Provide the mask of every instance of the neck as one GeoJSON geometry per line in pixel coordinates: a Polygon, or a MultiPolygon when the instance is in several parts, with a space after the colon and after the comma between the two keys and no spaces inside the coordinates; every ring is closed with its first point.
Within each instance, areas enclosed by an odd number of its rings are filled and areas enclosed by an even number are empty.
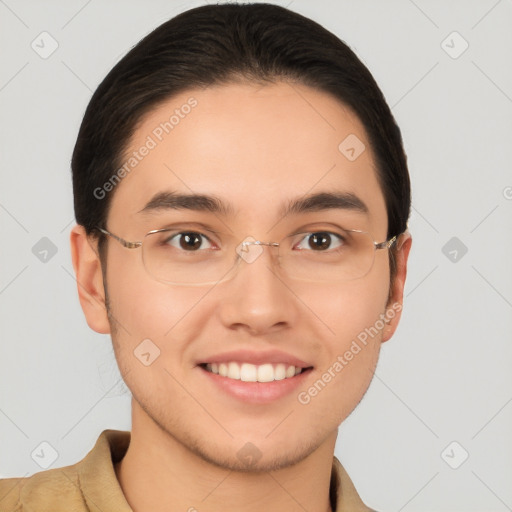
{"type": "Polygon", "coordinates": [[[330,512],[329,490],[336,432],[306,458],[293,465],[271,472],[239,472],[217,466],[197,455],[153,422],[133,399],[131,439],[129,447],[123,459],[115,465],[115,472],[126,499],[134,512],[185,512],[192,512],[236,510],[243,512],[276,512],[289,511],[330,512]]]}

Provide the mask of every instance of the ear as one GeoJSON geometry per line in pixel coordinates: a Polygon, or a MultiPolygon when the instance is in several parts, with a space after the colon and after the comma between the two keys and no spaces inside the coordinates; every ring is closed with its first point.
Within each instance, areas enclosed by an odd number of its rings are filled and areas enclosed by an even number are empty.
{"type": "Polygon", "coordinates": [[[412,237],[408,230],[407,230],[399,236],[397,250],[395,255],[396,267],[396,275],[394,280],[391,284],[391,291],[387,306],[386,313],[387,324],[384,329],[382,338],[382,342],[388,341],[393,335],[399,323],[403,306],[403,294],[407,272],[407,262],[412,243],[412,237]]]}
{"type": "Polygon", "coordinates": [[[105,301],[105,294],[101,266],[99,256],[97,252],[97,244],[88,237],[84,227],[80,225],[76,225],[71,231],[70,236],[70,241],[72,260],[76,278],[79,300],[87,322],[90,328],[99,333],[104,334],[110,333],[110,328],[105,301]]]}

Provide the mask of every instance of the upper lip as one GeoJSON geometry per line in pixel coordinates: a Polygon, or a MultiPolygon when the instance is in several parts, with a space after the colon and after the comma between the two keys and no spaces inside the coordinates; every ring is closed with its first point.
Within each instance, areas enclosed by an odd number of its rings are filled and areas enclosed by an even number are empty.
{"type": "Polygon", "coordinates": [[[301,368],[307,368],[312,366],[303,360],[288,353],[276,350],[262,350],[258,351],[250,350],[236,350],[213,355],[198,362],[198,364],[235,362],[246,363],[257,365],[268,363],[278,364],[280,363],[295,366],[301,368]]]}

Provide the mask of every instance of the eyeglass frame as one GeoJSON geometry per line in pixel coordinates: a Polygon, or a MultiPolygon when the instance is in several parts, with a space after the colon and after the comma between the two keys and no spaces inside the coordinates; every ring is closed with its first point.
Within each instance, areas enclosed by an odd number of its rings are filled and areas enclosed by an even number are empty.
{"type": "MultiPolygon", "coordinates": [[[[391,248],[401,235],[410,233],[409,232],[407,227],[405,231],[382,242],[376,242],[371,234],[367,231],[355,229],[346,229],[347,232],[354,232],[369,235],[372,241],[374,247],[374,251],[391,248]]],[[[143,246],[143,240],[134,242],[128,241],[99,226],[95,226],[95,229],[106,235],[111,237],[120,243],[124,247],[128,249],[135,249],[143,246]]],[[[256,240],[252,241],[244,241],[239,244],[245,247],[249,245],[261,245],[277,247],[281,246],[281,242],[266,242],[256,240]]],[[[173,230],[169,228],[162,228],[149,231],[144,236],[144,238],[151,234],[173,230]]],[[[168,284],[179,284],[177,283],[170,283],[157,278],[148,271],[144,263],[144,267],[146,271],[154,280],[168,284]]],[[[182,286],[186,286],[188,283],[178,283],[182,286]]],[[[244,258],[238,257],[237,263],[244,258]]],[[[364,275],[353,279],[363,278],[365,274],[364,275]]],[[[371,270],[371,266],[367,273],[371,270]]]]}

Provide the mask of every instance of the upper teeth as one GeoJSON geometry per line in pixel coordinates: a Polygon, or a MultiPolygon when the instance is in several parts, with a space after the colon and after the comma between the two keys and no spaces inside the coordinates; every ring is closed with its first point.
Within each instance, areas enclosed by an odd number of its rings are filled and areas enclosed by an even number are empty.
{"type": "Polygon", "coordinates": [[[274,365],[268,363],[260,365],[255,365],[248,363],[227,362],[229,363],[208,363],[205,368],[211,372],[221,376],[246,382],[270,382],[276,380],[280,380],[292,377],[302,372],[302,368],[291,365],[286,365],[282,363],[274,365]]]}

